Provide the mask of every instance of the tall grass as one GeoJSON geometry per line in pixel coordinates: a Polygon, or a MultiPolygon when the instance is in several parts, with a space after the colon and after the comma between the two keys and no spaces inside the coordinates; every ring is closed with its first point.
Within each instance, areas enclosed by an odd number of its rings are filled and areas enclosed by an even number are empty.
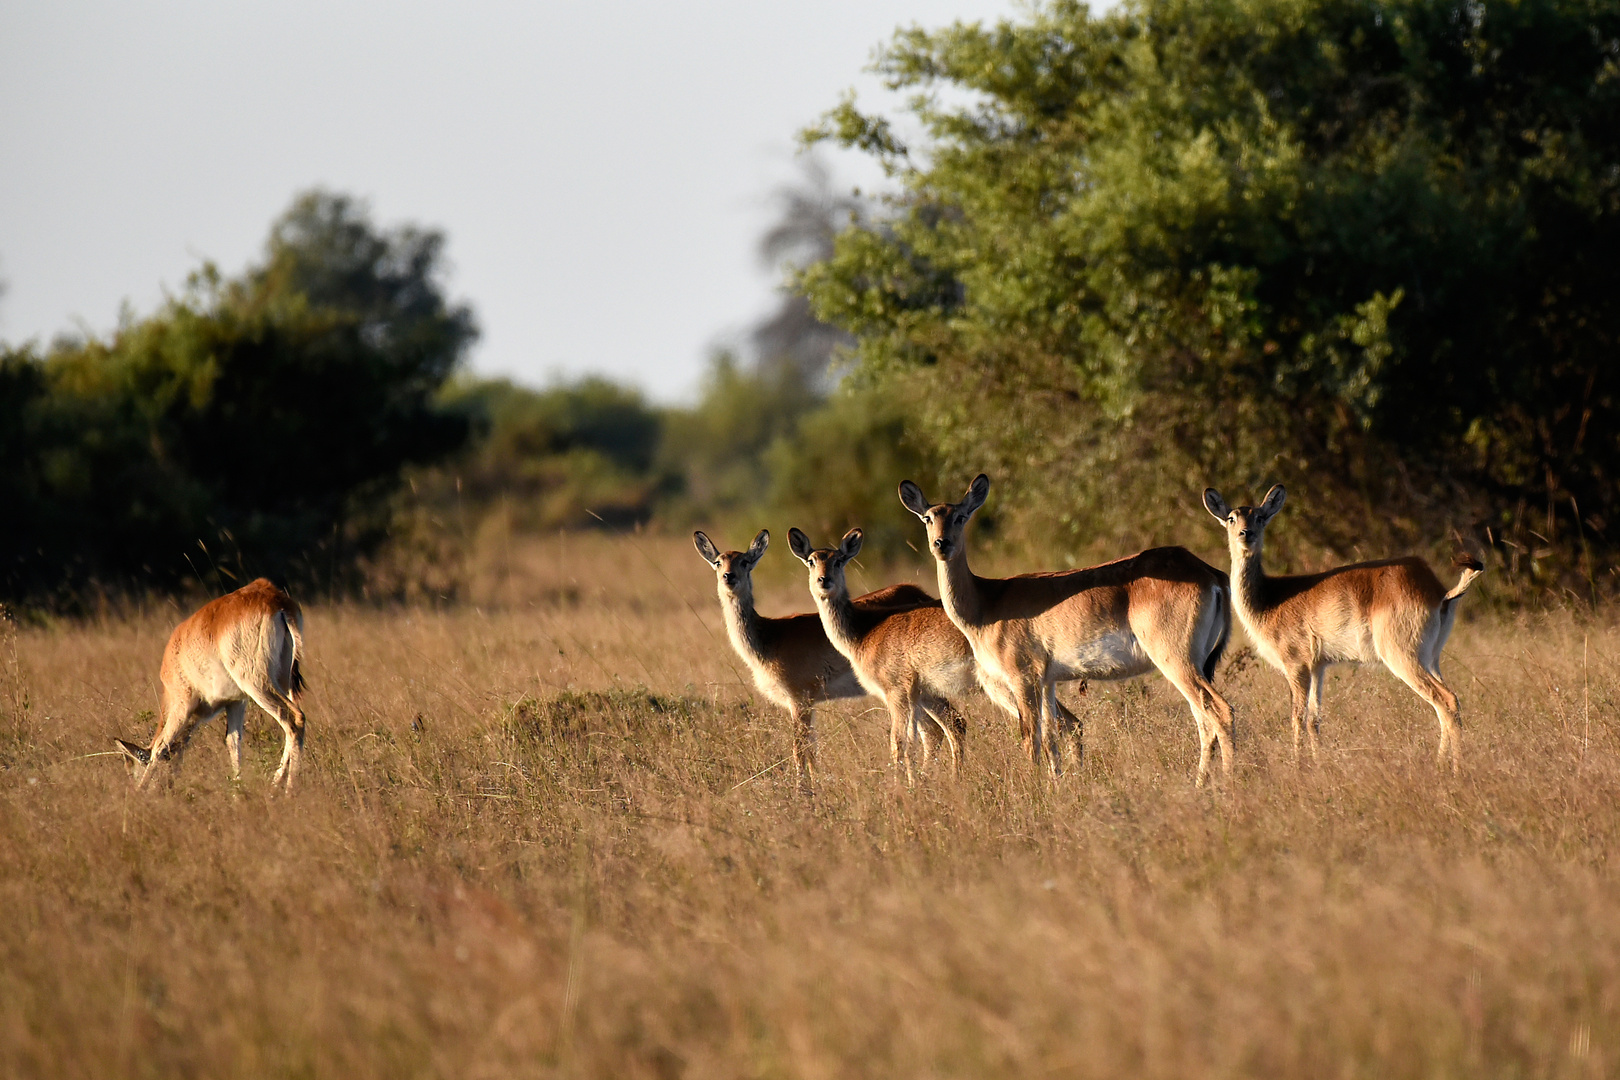
{"type": "MultiPolygon", "coordinates": [[[[964,775],[901,784],[888,768],[884,720],[870,700],[820,710],[821,787],[813,803],[795,793],[785,718],[753,696],[724,639],[711,578],[684,540],[570,537],[512,547],[479,607],[308,606],[310,732],[302,790],[290,801],[266,797],[280,738],[266,717],[252,717],[241,787],[227,781],[221,724],[201,730],[173,786],[138,796],[106,738],[149,735],[160,647],[181,612],[160,606],[96,620],[0,632],[0,1076],[704,1077],[993,1076],[1604,1076],[1620,1067],[1620,820],[1620,635],[1609,622],[1559,613],[1512,619],[1463,611],[1445,668],[1464,705],[1464,774],[1437,769],[1434,715],[1387,673],[1368,669],[1330,677],[1322,760],[1295,765],[1282,677],[1239,653],[1218,678],[1240,712],[1240,767],[1231,783],[1194,791],[1195,735],[1185,704],[1161,679],[1101,687],[1071,702],[1086,722],[1086,763],[1054,785],[1027,766],[1006,721],[975,701],[964,775]]],[[[810,608],[798,574],[781,554],[766,559],[765,611],[810,608]]]]}

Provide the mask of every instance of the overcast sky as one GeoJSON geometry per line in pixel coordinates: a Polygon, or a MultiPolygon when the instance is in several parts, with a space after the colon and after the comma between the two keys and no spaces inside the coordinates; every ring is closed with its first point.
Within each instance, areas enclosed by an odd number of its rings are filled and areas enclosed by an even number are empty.
{"type": "MultiPolygon", "coordinates": [[[[720,2],[381,3],[184,3],[40,1],[0,4],[0,340],[18,343],[84,327],[105,334],[125,299],[144,315],[206,257],[233,273],[259,254],[270,224],[299,190],[318,185],[367,197],[380,224],[411,220],[447,231],[454,293],[473,302],[485,333],[473,356],[474,369],[539,385],[555,374],[608,373],[667,401],[693,393],[710,349],[770,307],[774,278],[755,262],[754,242],[771,217],[771,191],[794,175],[794,134],[854,87],[873,101],[879,86],[862,68],[897,26],[994,19],[1015,11],[1012,0],[818,0],[814,3],[720,2]]],[[[854,162],[833,162],[845,185],[865,179],[854,162]]]]}

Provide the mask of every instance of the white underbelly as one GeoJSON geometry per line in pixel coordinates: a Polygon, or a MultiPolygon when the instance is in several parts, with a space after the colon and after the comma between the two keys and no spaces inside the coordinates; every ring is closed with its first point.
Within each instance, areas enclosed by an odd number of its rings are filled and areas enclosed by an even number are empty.
{"type": "Polygon", "coordinates": [[[1370,626],[1363,623],[1325,627],[1313,643],[1317,661],[1325,664],[1344,663],[1364,663],[1376,661],[1378,657],[1370,626]]]}
{"type": "Polygon", "coordinates": [[[1118,633],[1108,634],[1086,642],[1071,644],[1054,656],[1048,668],[1049,677],[1055,681],[1088,680],[1116,680],[1137,676],[1153,669],[1153,664],[1134,634],[1125,631],[1118,633]]]}
{"type": "Polygon", "coordinates": [[[1276,669],[1287,672],[1299,665],[1304,665],[1312,668],[1337,664],[1356,664],[1377,662],[1378,658],[1370,630],[1356,632],[1353,628],[1325,634],[1319,632],[1288,643],[1285,650],[1251,633],[1251,637],[1261,658],[1276,669]]]}
{"type": "Polygon", "coordinates": [[[839,674],[826,682],[824,690],[825,700],[859,697],[877,692],[862,682],[851,668],[839,674]]]}
{"type": "Polygon", "coordinates": [[[920,680],[924,688],[936,695],[955,700],[968,695],[979,689],[978,665],[971,655],[957,662],[939,665],[922,671],[920,680]]]}
{"type": "MultiPolygon", "coordinates": [[[[851,669],[846,668],[809,691],[809,702],[861,697],[871,692],[864,686],[851,669]]],[[[761,694],[784,708],[792,709],[795,698],[795,691],[764,666],[750,663],[756,686],[761,694]]]]}

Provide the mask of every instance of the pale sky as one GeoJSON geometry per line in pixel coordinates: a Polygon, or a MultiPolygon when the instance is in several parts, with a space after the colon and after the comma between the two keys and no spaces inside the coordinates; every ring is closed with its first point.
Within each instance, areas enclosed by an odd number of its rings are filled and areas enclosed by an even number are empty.
{"type": "MultiPolygon", "coordinates": [[[[995,19],[1015,12],[1013,0],[819,0],[815,3],[701,2],[402,3],[358,0],[260,3],[21,0],[0,5],[0,341],[18,343],[83,328],[106,334],[126,300],[145,315],[206,257],[233,274],[259,255],[270,223],[300,190],[318,185],[367,197],[380,225],[410,220],[447,232],[453,294],[472,301],[485,334],[472,355],[473,369],[534,384],[594,371],[637,384],[661,401],[692,395],[711,349],[771,306],[775,278],[757,265],[753,244],[771,218],[771,191],[794,175],[794,134],[855,87],[866,101],[881,101],[879,84],[862,70],[897,26],[995,19]]],[[[831,163],[845,185],[874,178],[843,157],[831,163]]]]}

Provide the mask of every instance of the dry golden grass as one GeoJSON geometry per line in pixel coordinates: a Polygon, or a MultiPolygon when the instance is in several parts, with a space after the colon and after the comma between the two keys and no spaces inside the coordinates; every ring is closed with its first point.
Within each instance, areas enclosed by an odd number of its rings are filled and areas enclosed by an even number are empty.
{"type": "MultiPolygon", "coordinates": [[[[1448,651],[1448,675],[1463,699],[1465,774],[1456,780],[1434,766],[1435,717],[1382,670],[1335,674],[1328,685],[1324,760],[1294,767],[1282,677],[1251,662],[1228,665],[1219,680],[1240,712],[1240,771],[1230,784],[1195,792],[1192,719],[1163,680],[1094,689],[1075,706],[1087,722],[1087,762],[1055,786],[1030,770],[1003,720],[975,701],[965,775],[903,786],[888,773],[885,722],[871,701],[821,710],[822,791],[812,806],[794,792],[784,719],[744,687],[722,633],[711,577],[684,540],[577,538],[523,547],[484,597],[503,606],[393,610],[307,605],[310,734],[302,790],[290,801],[265,797],[281,742],[269,719],[252,714],[245,783],[230,790],[218,722],[198,735],[176,785],[139,797],[106,739],[149,734],[160,646],[181,612],[166,608],[90,623],[8,631],[0,643],[0,1075],[21,1077],[996,1076],[1596,1077],[1620,1071],[1620,890],[1609,857],[1620,837],[1619,632],[1568,616],[1463,620],[1448,651]]],[[[764,609],[809,608],[791,560],[776,552],[764,609]]]]}

